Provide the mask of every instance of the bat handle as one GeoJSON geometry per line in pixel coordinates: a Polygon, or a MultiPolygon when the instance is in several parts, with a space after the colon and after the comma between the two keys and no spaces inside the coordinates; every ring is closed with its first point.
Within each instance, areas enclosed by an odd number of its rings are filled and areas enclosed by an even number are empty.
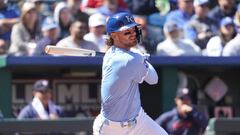
{"type": "Polygon", "coordinates": [[[106,54],[101,52],[96,52],[96,56],[104,56],[106,54]]]}

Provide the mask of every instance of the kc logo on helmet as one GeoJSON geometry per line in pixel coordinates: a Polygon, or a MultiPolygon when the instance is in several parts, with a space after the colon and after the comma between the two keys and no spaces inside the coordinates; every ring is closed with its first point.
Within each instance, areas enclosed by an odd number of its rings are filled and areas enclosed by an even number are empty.
{"type": "Polygon", "coordinates": [[[132,16],[126,16],[128,22],[134,22],[134,20],[132,16]]]}

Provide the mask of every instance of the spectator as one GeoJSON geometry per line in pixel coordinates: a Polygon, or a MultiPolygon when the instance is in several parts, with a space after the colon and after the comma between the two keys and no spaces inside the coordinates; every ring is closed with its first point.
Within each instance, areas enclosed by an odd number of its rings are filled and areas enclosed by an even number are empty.
{"type": "Polygon", "coordinates": [[[219,34],[211,38],[207,44],[206,50],[207,56],[222,56],[223,49],[227,43],[235,37],[237,33],[235,27],[233,20],[231,17],[226,17],[221,20],[219,34]]]}
{"type": "Polygon", "coordinates": [[[185,35],[185,37],[195,42],[201,49],[205,49],[207,44],[207,43],[212,36],[216,35],[218,29],[216,25],[215,24],[214,20],[210,19],[207,15],[209,10],[209,0],[194,0],[194,4],[195,14],[191,19],[184,29],[185,35]]]}
{"type": "Polygon", "coordinates": [[[73,48],[78,48],[89,49],[97,51],[99,51],[99,49],[97,45],[96,45],[92,42],[84,40],[84,36],[87,32],[88,26],[86,22],[82,22],[78,20],[76,20],[71,24],[70,29],[70,36],[67,37],[59,41],[56,46],[66,47],[73,48]]]}
{"type": "Polygon", "coordinates": [[[87,22],[88,24],[88,20],[89,16],[87,13],[83,12],[82,11],[80,8],[81,4],[81,0],[67,0],[67,4],[69,9],[70,9],[70,13],[71,13],[74,19],[76,19],[87,22]]]}
{"type": "Polygon", "coordinates": [[[46,3],[45,3],[41,0],[29,0],[34,3],[36,7],[36,11],[38,12],[38,22],[39,26],[41,26],[44,20],[47,16],[51,15],[49,9],[46,8],[46,3]]]}
{"type": "Polygon", "coordinates": [[[39,39],[40,35],[38,23],[38,14],[36,10],[35,4],[31,2],[25,2],[22,7],[21,10],[21,18],[20,22],[14,25],[12,30],[11,37],[11,45],[9,49],[9,53],[17,56],[22,55],[32,55],[33,51],[36,46],[36,41],[39,39]]]}
{"type": "Polygon", "coordinates": [[[97,8],[101,7],[103,4],[103,0],[82,0],[81,5],[82,6],[80,6],[82,11],[85,12],[89,14],[93,14],[97,13],[97,8]]]}
{"type": "Polygon", "coordinates": [[[240,56],[240,33],[239,35],[240,31],[240,4],[238,4],[238,8],[234,18],[234,22],[238,33],[237,36],[236,36],[230,41],[226,44],[223,50],[223,56],[240,56]]]}
{"type": "Polygon", "coordinates": [[[44,38],[42,38],[37,42],[37,46],[34,52],[35,55],[46,55],[45,51],[44,51],[46,46],[49,45],[56,45],[57,41],[58,43],[59,35],[59,29],[57,24],[52,17],[46,17],[44,21],[43,20],[42,28],[41,28],[43,35],[42,33],[43,37],[44,38]]]}
{"type": "Polygon", "coordinates": [[[227,43],[223,50],[223,56],[240,56],[240,35],[238,32],[237,36],[235,36],[232,40],[227,43]]]}
{"type": "Polygon", "coordinates": [[[170,7],[170,11],[172,11],[178,9],[178,0],[169,0],[170,7]]]}
{"type": "Polygon", "coordinates": [[[234,16],[234,22],[236,26],[237,31],[240,32],[240,4],[238,4],[238,7],[236,12],[234,16]]]}
{"type": "Polygon", "coordinates": [[[103,4],[102,6],[98,8],[97,12],[98,12],[106,16],[110,16],[116,13],[123,12],[127,10],[128,9],[121,8],[119,5],[118,0],[104,0],[103,4]]]}
{"type": "Polygon", "coordinates": [[[2,55],[6,54],[6,53],[7,47],[6,49],[7,45],[7,44],[5,40],[1,39],[0,40],[0,55],[2,55]]]}
{"type": "Polygon", "coordinates": [[[170,5],[170,1],[168,0],[155,0],[155,3],[157,4],[155,4],[159,11],[158,13],[157,11],[158,15],[160,11],[161,16],[162,15],[165,15],[169,13],[171,9],[170,5]]]}
{"type": "Polygon", "coordinates": [[[178,22],[179,25],[183,28],[184,28],[184,24],[186,24],[190,19],[194,13],[193,0],[178,0],[178,5],[179,9],[169,12],[169,15],[168,13],[166,21],[171,21],[178,22]]]}
{"type": "Polygon", "coordinates": [[[33,88],[33,100],[26,106],[21,110],[18,116],[18,119],[38,119],[42,120],[51,119],[57,119],[64,116],[64,113],[61,107],[57,106],[56,104],[52,102],[51,98],[51,94],[50,90],[49,81],[44,79],[43,80],[39,80],[34,83],[33,88]]]}
{"type": "Polygon", "coordinates": [[[201,55],[201,51],[199,47],[195,44],[189,40],[183,39],[180,34],[181,32],[181,28],[176,22],[168,21],[170,22],[166,22],[164,26],[164,33],[166,37],[166,39],[162,42],[159,43],[157,47],[157,55],[164,56],[199,56],[201,55]]]}
{"type": "Polygon", "coordinates": [[[209,17],[215,21],[216,25],[218,25],[219,28],[220,26],[219,24],[220,22],[223,18],[228,16],[233,18],[237,9],[237,7],[235,3],[236,3],[235,0],[218,0],[218,6],[217,6],[210,11],[209,13],[209,17]]]}
{"type": "MultiPolygon", "coordinates": [[[[166,19],[170,9],[169,6],[169,1],[167,0],[157,0],[156,3],[160,12],[154,13],[146,17],[147,25],[146,24],[147,31],[147,41],[150,41],[150,42],[146,44],[151,44],[145,47],[148,51],[151,50],[150,52],[151,54],[155,54],[156,52],[156,48],[158,43],[164,40],[165,38],[163,30],[163,27],[166,21],[166,19]]],[[[144,41],[144,37],[143,40],[144,43],[146,40],[144,41]]]]}
{"type": "Polygon", "coordinates": [[[94,43],[99,47],[101,52],[105,52],[106,50],[106,48],[104,36],[105,32],[106,18],[105,16],[99,13],[98,13],[91,15],[89,19],[89,26],[90,32],[88,33],[84,36],[84,40],[90,41],[94,43]]]}
{"type": "Polygon", "coordinates": [[[54,10],[54,18],[55,22],[59,25],[60,32],[60,36],[59,38],[61,39],[66,37],[70,35],[69,30],[71,23],[73,19],[73,15],[72,17],[70,10],[65,2],[61,2],[57,4],[54,10]]]}
{"type": "Polygon", "coordinates": [[[192,100],[190,94],[189,89],[185,88],[182,88],[177,91],[175,99],[176,107],[175,107],[170,111],[166,112],[159,116],[156,120],[156,122],[166,130],[169,134],[174,135],[201,135],[203,134],[208,123],[208,121],[205,115],[197,110],[195,106],[192,104],[192,100]]]}
{"type": "Polygon", "coordinates": [[[154,13],[159,12],[156,6],[155,1],[156,0],[125,0],[127,5],[128,5],[128,8],[132,14],[137,15],[142,15],[146,16],[154,13]]]}
{"type": "MultiPolygon", "coordinates": [[[[81,4],[81,8],[83,12],[87,12],[86,13],[91,15],[92,14],[97,13],[97,8],[101,7],[103,4],[104,0],[82,0],[81,4]]],[[[125,0],[118,0],[118,4],[120,8],[126,9],[127,7],[126,2],[125,4],[125,0]]]]}
{"type": "Polygon", "coordinates": [[[17,23],[19,20],[19,16],[18,9],[14,8],[14,7],[9,5],[5,0],[0,0],[0,41],[0,54],[4,54],[8,52],[7,51],[10,45],[10,38],[13,25],[17,23]]]}

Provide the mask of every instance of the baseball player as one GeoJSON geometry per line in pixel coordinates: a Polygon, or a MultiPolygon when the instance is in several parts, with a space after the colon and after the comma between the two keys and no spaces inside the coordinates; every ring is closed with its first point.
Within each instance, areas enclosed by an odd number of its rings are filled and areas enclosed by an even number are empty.
{"type": "Polygon", "coordinates": [[[106,31],[109,36],[106,42],[110,47],[107,51],[104,57],[103,61],[102,74],[101,97],[102,102],[101,107],[101,112],[96,118],[93,125],[93,129],[94,135],[167,135],[166,131],[163,129],[156,123],[146,114],[141,106],[140,96],[139,89],[139,84],[145,81],[150,84],[156,84],[158,81],[158,76],[155,70],[151,64],[147,61],[145,56],[139,53],[131,51],[130,48],[135,46],[139,42],[141,38],[141,34],[139,26],[135,21],[132,15],[126,12],[122,12],[109,17],[107,21],[106,31]]]}
{"type": "Polygon", "coordinates": [[[32,101],[21,110],[18,116],[18,119],[40,119],[44,120],[49,119],[57,119],[60,117],[64,117],[64,112],[62,108],[51,101],[51,94],[50,90],[49,81],[44,79],[42,79],[37,81],[36,81],[33,86],[33,97],[32,101]]]}
{"type": "Polygon", "coordinates": [[[188,88],[181,88],[177,90],[177,91],[175,99],[176,107],[175,107],[171,110],[160,115],[156,120],[156,122],[166,130],[169,134],[174,135],[203,135],[208,124],[208,120],[206,116],[202,112],[198,111],[195,105],[193,105],[190,92],[188,88]]]}

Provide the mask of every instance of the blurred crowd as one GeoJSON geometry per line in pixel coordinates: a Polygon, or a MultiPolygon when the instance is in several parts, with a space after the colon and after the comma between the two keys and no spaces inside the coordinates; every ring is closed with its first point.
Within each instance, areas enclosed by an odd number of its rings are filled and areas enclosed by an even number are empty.
{"type": "Polygon", "coordinates": [[[0,55],[30,56],[39,55],[46,55],[44,49],[46,45],[61,46],[75,48],[80,48],[89,49],[104,52],[109,48],[105,45],[105,29],[107,17],[119,12],[129,12],[133,14],[137,22],[142,25],[142,42],[135,47],[144,53],[148,53],[152,55],[169,56],[236,56],[240,55],[240,37],[239,33],[240,27],[240,6],[238,0],[146,0],[57,0],[22,0],[18,1],[8,0],[0,0],[0,55]]]}

